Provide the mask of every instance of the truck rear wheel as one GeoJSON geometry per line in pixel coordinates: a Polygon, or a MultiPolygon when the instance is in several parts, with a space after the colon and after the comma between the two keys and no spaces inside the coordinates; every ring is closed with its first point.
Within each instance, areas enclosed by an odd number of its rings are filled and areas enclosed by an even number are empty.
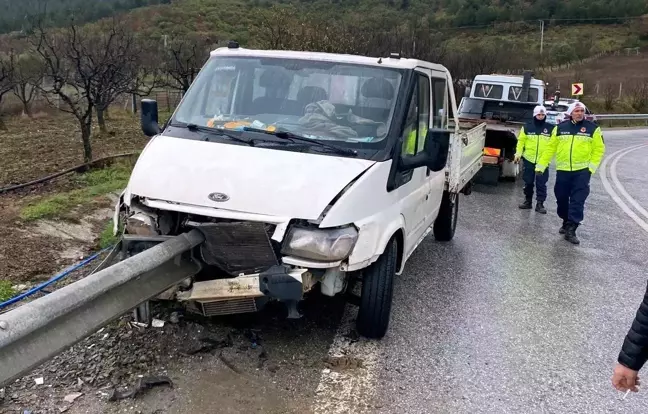
{"type": "Polygon", "coordinates": [[[383,337],[386,333],[389,325],[393,293],[393,282],[395,274],[397,270],[397,259],[398,253],[396,240],[392,239],[381,256],[363,272],[362,285],[359,310],[356,325],[359,334],[368,338],[379,339],[383,337]]]}
{"type": "Polygon", "coordinates": [[[435,221],[433,229],[435,238],[438,241],[449,241],[453,239],[455,232],[457,223],[458,215],[459,195],[457,194],[453,203],[451,200],[449,191],[444,191],[438,216],[435,221]]]}

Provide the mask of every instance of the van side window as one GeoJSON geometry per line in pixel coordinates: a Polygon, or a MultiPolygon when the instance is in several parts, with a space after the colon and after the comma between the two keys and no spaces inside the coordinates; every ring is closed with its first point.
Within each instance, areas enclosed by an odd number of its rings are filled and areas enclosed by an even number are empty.
{"type": "Polygon", "coordinates": [[[426,135],[429,127],[430,107],[430,82],[428,77],[418,73],[417,86],[416,85],[409,107],[403,135],[403,144],[402,151],[404,155],[414,155],[421,151],[424,147],[426,135]]]}
{"type": "Polygon", "coordinates": [[[436,78],[432,78],[433,98],[432,112],[433,118],[432,128],[447,128],[446,121],[445,121],[448,117],[447,109],[448,105],[447,98],[447,88],[445,79],[436,78]]]}

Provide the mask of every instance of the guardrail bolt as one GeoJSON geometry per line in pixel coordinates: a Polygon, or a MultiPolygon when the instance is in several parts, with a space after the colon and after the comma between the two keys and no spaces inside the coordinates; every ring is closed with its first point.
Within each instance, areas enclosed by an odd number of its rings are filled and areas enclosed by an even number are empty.
{"type": "Polygon", "coordinates": [[[0,330],[4,330],[8,329],[8,322],[6,321],[0,321],[0,330]]]}

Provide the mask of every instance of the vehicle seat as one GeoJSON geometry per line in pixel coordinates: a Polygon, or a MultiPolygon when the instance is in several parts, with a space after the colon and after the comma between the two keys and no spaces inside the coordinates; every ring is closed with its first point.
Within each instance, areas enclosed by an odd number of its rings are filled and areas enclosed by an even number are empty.
{"type": "Polygon", "coordinates": [[[290,76],[282,70],[275,68],[267,68],[259,78],[259,86],[265,87],[265,95],[257,98],[253,100],[250,111],[252,115],[267,113],[278,113],[283,114],[286,110],[286,101],[289,88],[292,80],[290,76]]]}
{"type": "Polygon", "coordinates": [[[388,116],[393,98],[394,98],[395,92],[393,85],[384,78],[378,78],[374,77],[369,79],[363,83],[360,92],[363,98],[361,105],[358,108],[358,116],[378,121],[384,122],[388,116]]]}
{"type": "Polygon", "coordinates": [[[328,99],[328,94],[323,88],[314,86],[305,86],[300,89],[298,93],[296,98],[298,105],[300,109],[300,115],[303,115],[305,112],[305,108],[308,104],[328,99]]]}

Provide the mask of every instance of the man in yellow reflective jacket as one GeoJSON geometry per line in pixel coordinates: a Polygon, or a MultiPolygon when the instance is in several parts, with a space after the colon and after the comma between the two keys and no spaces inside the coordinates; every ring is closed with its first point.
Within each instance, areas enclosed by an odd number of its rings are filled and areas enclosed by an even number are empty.
{"type": "Polygon", "coordinates": [[[549,176],[549,171],[547,168],[543,174],[536,175],[535,168],[540,156],[544,151],[551,137],[551,133],[554,126],[546,121],[546,107],[539,105],[534,108],[533,115],[533,120],[522,127],[519,133],[515,156],[514,160],[517,164],[522,158],[523,164],[523,179],[525,184],[524,189],[525,201],[519,205],[519,209],[531,209],[534,190],[534,183],[536,191],[536,207],[535,211],[543,214],[547,213],[544,203],[547,196],[547,183],[549,176]]]}
{"type": "Polygon", "coordinates": [[[599,126],[593,122],[585,119],[585,106],[580,102],[572,103],[567,112],[571,119],[561,123],[554,129],[551,138],[536,167],[536,173],[542,174],[555,155],[557,172],[555,190],[558,216],[564,221],[559,233],[565,234],[565,239],[574,244],[581,244],[575,233],[584,216],[584,205],[590,191],[590,180],[592,175],[598,168],[605,152],[605,147],[603,135],[599,126]]]}

